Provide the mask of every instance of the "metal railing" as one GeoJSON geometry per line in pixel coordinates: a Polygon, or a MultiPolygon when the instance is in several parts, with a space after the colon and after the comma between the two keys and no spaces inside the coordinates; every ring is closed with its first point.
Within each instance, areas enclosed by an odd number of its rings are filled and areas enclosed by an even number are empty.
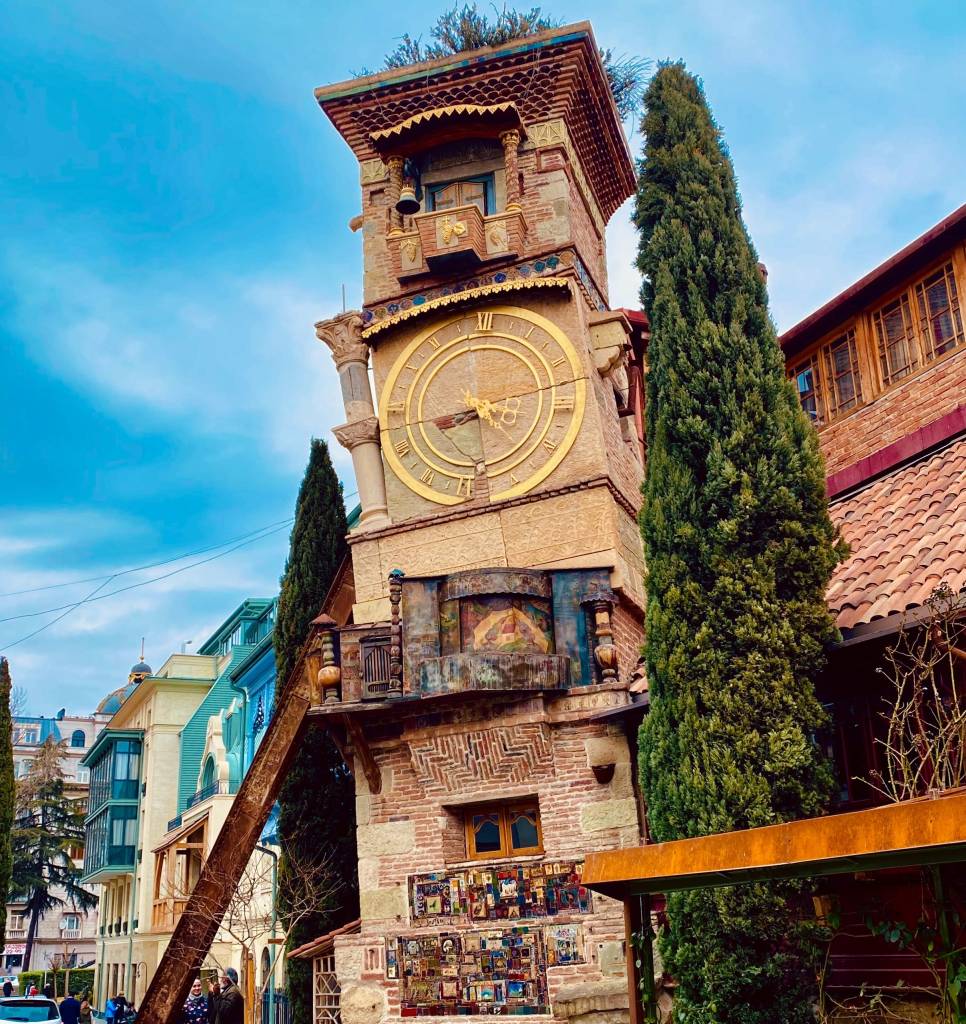
{"type": "Polygon", "coordinates": [[[292,1017],[291,1010],[286,993],[282,991],[266,991],[263,995],[261,1024],[291,1024],[292,1017]]]}
{"type": "Polygon", "coordinates": [[[193,807],[212,796],[219,795],[231,794],[235,792],[237,787],[227,783],[219,781],[212,783],[196,792],[192,796],[188,798],[187,804],[187,808],[193,807]]]}
{"type": "Polygon", "coordinates": [[[180,814],[173,818],[168,821],[166,831],[170,832],[175,829],[180,827],[182,823],[182,815],[180,814]]]}

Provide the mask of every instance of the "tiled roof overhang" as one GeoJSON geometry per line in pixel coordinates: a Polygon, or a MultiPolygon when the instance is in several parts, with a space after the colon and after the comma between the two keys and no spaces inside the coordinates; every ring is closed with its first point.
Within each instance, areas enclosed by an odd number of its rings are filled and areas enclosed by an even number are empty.
{"type": "Polygon", "coordinates": [[[491,106],[514,102],[525,126],[557,118],[563,119],[605,220],[634,192],[635,178],[631,156],[589,22],[581,22],[507,43],[387,71],[317,89],[315,95],[322,108],[360,161],[380,156],[371,137],[426,111],[463,104],[491,106]]]}
{"type": "Polygon", "coordinates": [[[827,592],[827,601],[845,635],[868,630],[871,623],[892,618],[894,628],[900,628],[902,617],[921,607],[938,584],[944,581],[956,592],[966,587],[966,435],[961,435],[937,449],[832,502],[830,512],[852,552],[847,560],[837,567],[827,592]]]}
{"type": "Polygon", "coordinates": [[[925,269],[947,249],[966,237],[966,203],[937,224],[780,336],[779,342],[787,358],[795,355],[876,300],[877,296],[885,294],[921,269],[925,269]]]}

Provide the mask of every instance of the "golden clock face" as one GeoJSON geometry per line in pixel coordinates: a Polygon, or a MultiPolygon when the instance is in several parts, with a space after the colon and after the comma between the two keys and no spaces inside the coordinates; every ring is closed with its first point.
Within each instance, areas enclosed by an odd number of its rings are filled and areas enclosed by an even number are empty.
{"type": "Polygon", "coordinates": [[[523,308],[490,305],[484,309],[464,311],[423,330],[403,350],[390,371],[380,397],[379,415],[383,454],[395,473],[411,490],[439,504],[454,505],[472,498],[485,478],[491,501],[527,493],[559,465],[575,441],[584,414],[586,382],[578,354],[564,333],[549,320],[523,308]]]}

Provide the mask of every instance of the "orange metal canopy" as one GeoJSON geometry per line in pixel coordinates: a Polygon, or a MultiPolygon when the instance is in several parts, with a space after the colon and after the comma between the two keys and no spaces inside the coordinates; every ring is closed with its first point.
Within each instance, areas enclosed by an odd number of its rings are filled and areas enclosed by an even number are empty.
{"type": "Polygon", "coordinates": [[[966,861],[966,789],[939,796],[892,804],[882,807],[709,836],[588,854],[582,875],[582,883],[599,892],[619,898],[639,894],[728,885],[768,879],[815,876],[907,866],[966,861]]]}

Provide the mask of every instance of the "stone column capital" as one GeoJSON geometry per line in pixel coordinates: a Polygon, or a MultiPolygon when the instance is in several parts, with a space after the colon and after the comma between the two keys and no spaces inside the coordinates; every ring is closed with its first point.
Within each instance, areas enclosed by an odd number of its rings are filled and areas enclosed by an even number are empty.
{"type": "Polygon", "coordinates": [[[338,369],[347,363],[353,362],[368,363],[368,346],[362,337],[363,320],[359,311],[351,310],[327,320],[315,324],[317,338],[328,346],[338,369]]]}
{"type": "Polygon", "coordinates": [[[351,451],[359,445],[367,443],[379,443],[379,424],[377,416],[373,415],[368,417],[350,422],[333,428],[333,433],[341,445],[351,451]]]}

